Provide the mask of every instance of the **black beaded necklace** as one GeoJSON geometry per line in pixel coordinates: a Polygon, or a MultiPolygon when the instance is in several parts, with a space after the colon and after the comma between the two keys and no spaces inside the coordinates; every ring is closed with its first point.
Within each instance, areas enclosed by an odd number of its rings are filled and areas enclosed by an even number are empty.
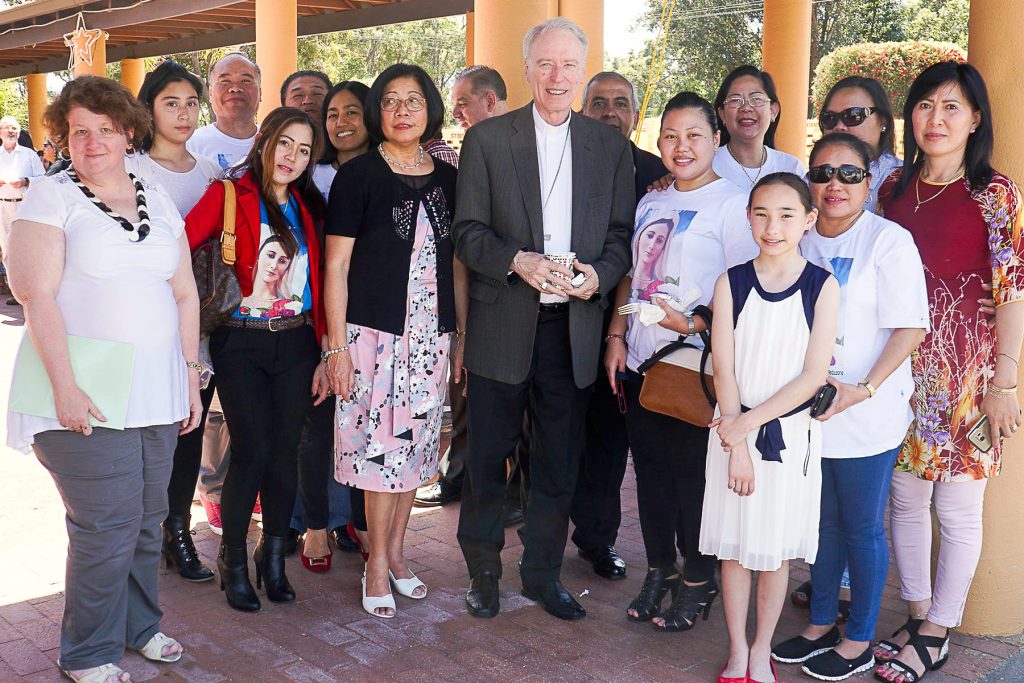
{"type": "Polygon", "coordinates": [[[110,208],[91,191],[79,178],[73,167],[69,166],[66,170],[67,175],[83,194],[92,201],[95,206],[120,224],[123,229],[129,232],[129,240],[133,242],[140,242],[144,240],[151,230],[144,191],[142,183],[135,175],[129,172],[128,175],[136,190],[136,205],[140,220],[138,227],[134,226],[131,222],[110,208]]]}

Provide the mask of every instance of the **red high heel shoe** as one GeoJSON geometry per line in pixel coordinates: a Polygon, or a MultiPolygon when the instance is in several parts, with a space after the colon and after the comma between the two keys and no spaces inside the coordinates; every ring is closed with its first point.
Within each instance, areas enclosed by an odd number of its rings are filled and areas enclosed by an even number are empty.
{"type": "Polygon", "coordinates": [[[346,526],[346,531],[350,537],[357,545],[362,558],[366,563],[369,559],[369,554],[365,549],[353,525],[350,521],[346,526]]]}
{"type": "Polygon", "coordinates": [[[328,555],[324,557],[314,558],[305,556],[304,552],[300,553],[301,561],[304,567],[308,570],[315,573],[324,573],[330,570],[332,563],[333,551],[328,544],[328,555]]]}
{"type": "Polygon", "coordinates": [[[717,683],[750,683],[749,672],[741,677],[732,677],[732,678],[724,676],[725,669],[723,669],[722,674],[720,674],[717,680],[717,683]]]}

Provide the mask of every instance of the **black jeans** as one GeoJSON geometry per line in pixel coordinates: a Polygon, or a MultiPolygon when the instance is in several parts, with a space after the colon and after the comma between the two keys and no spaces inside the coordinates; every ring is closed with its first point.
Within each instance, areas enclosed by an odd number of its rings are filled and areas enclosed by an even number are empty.
{"type": "Polygon", "coordinates": [[[335,401],[332,395],[319,405],[312,407],[306,418],[298,449],[299,495],[301,499],[303,525],[308,529],[326,529],[329,516],[328,485],[333,474],[334,431],[335,401]]]}
{"type": "Polygon", "coordinates": [[[289,528],[297,487],[297,452],[306,415],[312,407],[311,390],[313,373],[319,361],[318,345],[312,327],[304,326],[279,332],[225,327],[218,328],[211,337],[210,350],[218,381],[217,387],[232,443],[232,454],[221,498],[224,545],[234,547],[245,546],[251,512],[258,493],[262,502],[264,532],[268,536],[285,537],[289,528]]]}
{"type": "Polygon", "coordinates": [[[713,577],[717,560],[712,556],[704,555],[698,550],[705,482],[705,469],[709,430],[645,409],[638,400],[644,377],[629,370],[626,385],[627,406],[626,422],[636,477],[639,518],[649,567],[669,567],[676,561],[675,537],[677,524],[685,549],[684,580],[693,583],[700,583],[713,577]]]}
{"type": "Polygon", "coordinates": [[[526,512],[526,523],[519,532],[524,545],[520,571],[524,582],[534,585],[558,579],[568,531],[569,511],[578,473],[583,427],[590,388],[577,388],[573,375],[568,312],[539,313],[531,368],[525,381],[517,384],[500,382],[470,373],[468,393],[468,420],[471,449],[457,536],[471,575],[487,569],[501,575],[500,553],[505,539],[501,513],[506,489],[505,460],[521,437],[523,412],[528,406],[533,439],[530,460],[530,492],[526,512]]]}
{"type": "Polygon", "coordinates": [[[168,516],[189,516],[202,460],[203,442],[206,420],[215,389],[215,377],[212,377],[207,387],[201,390],[202,414],[200,422],[196,429],[178,438],[173,458],[173,467],[168,485],[168,516]]]}

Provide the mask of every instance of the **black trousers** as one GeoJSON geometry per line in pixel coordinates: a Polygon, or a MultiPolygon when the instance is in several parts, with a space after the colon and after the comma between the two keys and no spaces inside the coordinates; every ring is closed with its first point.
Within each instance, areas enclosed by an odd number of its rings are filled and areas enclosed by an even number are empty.
{"type": "Polygon", "coordinates": [[[303,327],[277,332],[263,330],[220,327],[211,336],[210,351],[218,379],[217,387],[232,443],[232,454],[222,493],[221,509],[225,546],[245,546],[251,511],[258,493],[262,504],[264,533],[269,536],[286,536],[294,505],[298,479],[297,452],[305,419],[312,406],[311,389],[313,373],[319,361],[319,348],[312,327],[303,327]]]}
{"type": "Polygon", "coordinates": [[[168,486],[168,516],[189,516],[202,460],[203,440],[207,415],[215,390],[215,375],[206,388],[201,390],[202,414],[199,425],[192,432],[179,436],[173,457],[173,466],[168,486]]]}
{"type": "Polygon", "coordinates": [[[298,462],[299,494],[302,504],[302,515],[303,525],[308,529],[325,529],[328,523],[329,513],[328,486],[333,473],[334,430],[335,401],[333,395],[317,406],[312,407],[306,417],[298,448],[298,462]]]}
{"type": "Polygon", "coordinates": [[[471,448],[457,536],[471,575],[487,569],[501,575],[500,553],[504,544],[502,509],[506,486],[505,460],[521,438],[523,410],[529,411],[533,441],[530,462],[530,490],[526,511],[526,523],[519,532],[524,544],[521,566],[522,582],[533,585],[558,579],[567,537],[570,505],[578,473],[584,421],[590,387],[578,389],[573,378],[568,312],[540,312],[531,368],[525,381],[517,384],[499,382],[470,373],[468,392],[468,419],[471,448]]]}
{"type": "Polygon", "coordinates": [[[589,551],[602,547],[614,546],[621,521],[620,491],[626,469],[629,446],[625,417],[619,410],[616,396],[612,393],[605,371],[601,367],[587,410],[585,426],[584,449],[581,459],[579,476],[572,502],[571,519],[575,527],[571,540],[580,550],[589,551]]]}
{"type": "Polygon", "coordinates": [[[644,377],[629,371],[626,383],[627,407],[626,422],[636,477],[639,518],[649,566],[666,568],[676,561],[675,541],[677,525],[685,548],[684,580],[699,584],[713,577],[717,561],[714,557],[701,554],[698,549],[705,482],[705,469],[709,430],[645,409],[638,400],[644,377]]]}

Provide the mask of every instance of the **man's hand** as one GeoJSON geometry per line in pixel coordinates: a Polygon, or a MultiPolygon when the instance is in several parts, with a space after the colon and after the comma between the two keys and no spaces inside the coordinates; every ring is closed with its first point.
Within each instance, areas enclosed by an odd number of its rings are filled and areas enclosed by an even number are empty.
{"type": "Polygon", "coordinates": [[[543,254],[533,252],[519,251],[513,259],[511,269],[526,283],[539,292],[560,295],[569,295],[568,289],[572,289],[566,280],[559,278],[556,274],[564,275],[566,279],[571,280],[574,275],[571,270],[555,262],[545,258],[543,254]]]}
{"type": "Polygon", "coordinates": [[[569,285],[565,291],[567,295],[575,297],[585,301],[590,299],[598,292],[600,284],[598,276],[595,269],[591,265],[582,263],[578,260],[574,260],[574,268],[585,276],[583,283],[576,287],[569,285]]]}

